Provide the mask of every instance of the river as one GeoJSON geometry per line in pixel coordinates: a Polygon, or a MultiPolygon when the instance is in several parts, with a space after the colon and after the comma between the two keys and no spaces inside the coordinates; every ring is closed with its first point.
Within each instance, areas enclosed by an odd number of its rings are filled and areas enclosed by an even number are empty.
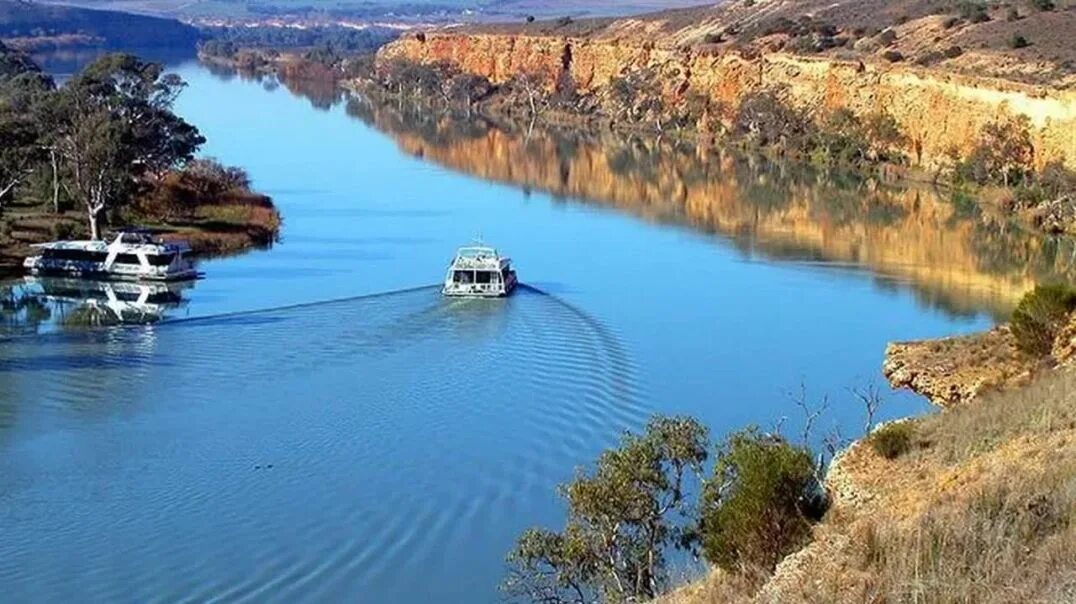
{"type": "MultiPolygon", "coordinates": [[[[1031,283],[1070,271],[1070,244],[1034,236],[950,201],[928,187],[867,183],[671,143],[549,133],[417,114],[325,93],[303,96],[276,82],[214,74],[192,61],[173,67],[188,83],[177,110],[206,134],[205,154],[248,169],[257,188],[271,195],[285,217],[282,238],[272,249],[201,262],[206,278],[132,305],[158,324],[101,329],[68,328],[88,299],[105,300],[116,291],[67,283],[17,282],[6,287],[38,302],[6,307],[0,345],[0,574],[6,601],[247,601],[496,602],[506,554],[523,528],[564,522],[555,486],[653,413],[694,414],[718,436],[752,423],[798,434],[803,412],[791,401],[802,386],[816,406],[829,399],[821,426],[854,438],[862,431],[863,410],[849,390],[881,384],[879,369],[886,342],[974,331],[993,325],[1031,283]],[[478,236],[510,253],[526,286],[506,301],[446,301],[435,288],[455,247],[478,236]]],[[[880,419],[925,411],[924,401],[905,393],[887,393],[880,419]]]]}

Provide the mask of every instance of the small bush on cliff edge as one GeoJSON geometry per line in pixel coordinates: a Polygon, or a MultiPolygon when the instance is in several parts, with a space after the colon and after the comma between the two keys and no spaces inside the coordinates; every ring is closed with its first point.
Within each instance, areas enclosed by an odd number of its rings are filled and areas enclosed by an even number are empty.
{"type": "Polygon", "coordinates": [[[780,437],[762,434],[756,429],[748,429],[729,437],[719,450],[713,476],[704,486],[700,508],[700,532],[704,554],[711,563],[730,571],[753,569],[772,570],[781,559],[804,545],[809,538],[811,523],[821,517],[820,488],[816,480],[810,453],[805,448],[794,446],[780,437]]]}
{"type": "Polygon", "coordinates": [[[913,424],[906,422],[896,422],[879,427],[868,436],[867,441],[876,453],[889,460],[895,459],[909,451],[911,447],[914,430],[913,424]]]}
{"type": "Polygon", "coordinates": [[[1013,313],[1011,320],[1011,328],[1019,349],[1026,353],[1038,356],[1044,356],[1050,353],[1057,335],[1076,307],[1076,288],[1065,284],[1050,284],[1037,286],[1023,297],[1013,313]]]}

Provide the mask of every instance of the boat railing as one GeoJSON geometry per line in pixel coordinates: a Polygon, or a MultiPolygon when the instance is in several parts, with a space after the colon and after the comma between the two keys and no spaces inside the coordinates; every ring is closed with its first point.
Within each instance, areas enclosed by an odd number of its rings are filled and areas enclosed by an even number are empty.
{"type": "Polygon", "coordinates": [[[500,258],[485,258],[481,259],[467,258],[458,258],[452,263],[452,268],[457,269],[473,269],[500,270],[500,258]]]}
{"type": "Polygon", "coordinates": [[[477,293],[488,292],[500,292],[501,288],[501,283],[454,283],[454,288],[461,291],[465,291],[477,293]]]}

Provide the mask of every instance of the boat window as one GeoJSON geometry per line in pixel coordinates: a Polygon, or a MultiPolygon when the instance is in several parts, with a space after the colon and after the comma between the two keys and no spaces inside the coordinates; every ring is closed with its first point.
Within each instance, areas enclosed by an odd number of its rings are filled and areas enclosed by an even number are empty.
{"type": "Polygon", "coordinates": [[[101,262],[105,261],[107,257],[107,253],[84,250],[72,249],[46,249],[43,255],[45,258],[68,261],[80,261],[101,262]]]}
{"type": "Polygon", "coordinates": [[[150,264],[154,266],[166,266],[170,264],[175,256],[174,254],[164,254],[162,255],[147,255],[147,259],[150,264]]]}
{"type": "Polygon", "coordinates": [[[491,282],[493,273],[490,271],[476,271],[476,282],[482,284],[487,284],[491,282]]]}
{"type": "Polygon", "coordinates": [[[128,254],[120,253],[122,254],[117,254],[115,262],[125,264],[142,264],[136,254],[128,254]]]}
{"type": "Polygon", "coordinates": [[[453,279],[455,283],[461,283],[468,284],[474,282],[474,271],[455,271],[453,279]]]}

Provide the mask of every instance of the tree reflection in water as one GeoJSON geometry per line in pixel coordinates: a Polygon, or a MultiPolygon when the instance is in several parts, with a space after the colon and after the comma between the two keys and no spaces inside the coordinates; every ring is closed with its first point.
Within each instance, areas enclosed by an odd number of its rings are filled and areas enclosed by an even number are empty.
{"type": "Polygon", "coordinates": [[[355,94],[346,103],[346,113],[393,137],[401,148],[412,155],[461,172],[582,203],[611,206],[648,220],[684,225],[721,236],[750,258],[814,264],[840,270],[870,270],[885,287],[910,288],[923,303],[958,316],[986,312],[998,318],[1006,317],[1019,297],[1038,282],[1076,278],[1076,248],[1071,240],[1032,232],[1011,222],[1008,217],[967,207],[947,191],[928,183],[904,181],[882,175],[869,176],[773,159],[733,149],[697,145],[675,137],[645,137],[567,127],[544,127],[485,118],[465,119],[459,114],[355,94]]]}
{"type": "Polygon", "coordinates": [[[155,323],[167,318],[168,314],[184,305],[183,292],[194,286],[194,282],[121,282],[45,277],[40,278],[30,277],[23,280],[0,284],[0,314],[3,320],[1,336],[10,336],[39,333],[64,329],[155,323]]]}

